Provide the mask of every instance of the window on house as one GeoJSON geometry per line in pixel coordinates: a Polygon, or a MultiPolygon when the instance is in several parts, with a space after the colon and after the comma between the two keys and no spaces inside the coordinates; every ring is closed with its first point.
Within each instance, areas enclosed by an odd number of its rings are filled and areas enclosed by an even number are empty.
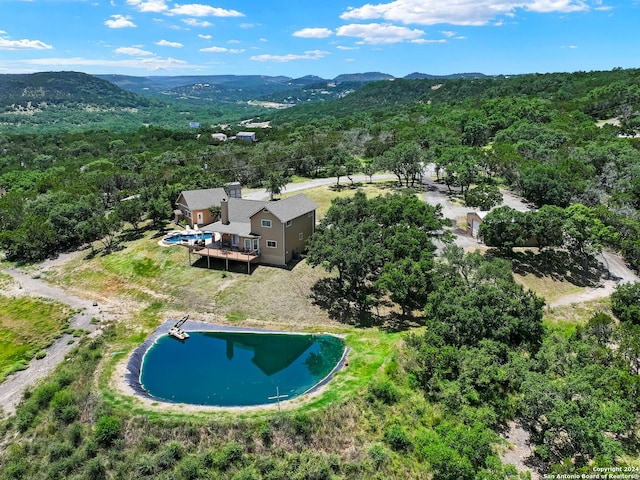
{"type": "Polygon", "coordinates": [[[302,232],[300,232],[299,235],[299,240],[303,240],[304,237],[302,232]]]}
{"type": "Polygon", "coordinates": [[[266,244],[268,248],[277,248],[277,241],[269,240],[267,240],[266,244]]]}
{"type": "Polygon", "coordinates": [[[263,219],[261,221],[261,226],[267,228],[271,228],[272,226],[272,222],[271,220],[263,219]]]}
{"type": "Polygon", "coordinates": [[[290,220],[286,222],[286,227],[290,227],[292,224],[292,220],[290,220]]]}

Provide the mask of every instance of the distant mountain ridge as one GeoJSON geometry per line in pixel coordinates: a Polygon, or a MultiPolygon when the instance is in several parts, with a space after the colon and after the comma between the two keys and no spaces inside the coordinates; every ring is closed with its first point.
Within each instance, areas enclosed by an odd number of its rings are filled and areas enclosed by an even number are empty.
{"type": "Polygon", "coordinates": [[[402,77],[405,79],[453,79],[476,78],[484,78],[488,76],[481,73],[460,73],[444,75],[435,75],[415,72],[402,77]]]}

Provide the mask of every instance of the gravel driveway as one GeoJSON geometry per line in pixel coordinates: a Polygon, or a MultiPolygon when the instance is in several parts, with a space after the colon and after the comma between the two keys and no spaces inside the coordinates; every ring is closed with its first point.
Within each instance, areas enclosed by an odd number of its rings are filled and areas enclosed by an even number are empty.
{"type": "MultiPolygon", "coordinates": [[[[79,310],[70,320],[70,328],[88,330],[92,336],[100,333],[98,325],[103,321],[112,317],[98,305],[94,306],[93,301],[70,295],[60,288],[54,287],[35,277],[16,268],[7,268],[0,271],[11,276],[15,283],[10,287],[11,291],[2,293],[16,296],[26,294],[53,300],[68,305],[74,309],[79,310]],[[93,317],[99,320],[98,324],[90,323],[93,317]]],[[[32,359],[27,369],[15,373],[9,376],[4,382],[0,383],[0,416],[7,416],[15,412],[15,408],[22,398],[25,389],[50,373],[63,361],[67,353],[74,347],[76,342],[70,343],[73,338],[71,334],[64,334],[46,349],[47,356],[40,360],[32,359]]]]}

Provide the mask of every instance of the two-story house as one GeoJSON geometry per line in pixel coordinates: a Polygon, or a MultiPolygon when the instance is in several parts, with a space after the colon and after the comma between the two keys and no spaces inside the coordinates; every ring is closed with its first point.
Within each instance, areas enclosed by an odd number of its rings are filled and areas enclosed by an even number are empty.
{"type": "MultiPolygon", "coordinates": [[[[225,250],[255,257],[255,261],[260,264],[285,266],[305,249],[306,242],[315,230],[317,205],[304,194],[297,195],[277,201],[260,201],[237,198],[222,199],[220,206],[220,220],[201,227],[201,231],[217,233],[214,237],[222,239],[194,252],[201,255],[220,257],[221,252],[203,252],[203,250],[225,250]]],[[[251,261],[244,258],[238,260],[251,261]]]]}

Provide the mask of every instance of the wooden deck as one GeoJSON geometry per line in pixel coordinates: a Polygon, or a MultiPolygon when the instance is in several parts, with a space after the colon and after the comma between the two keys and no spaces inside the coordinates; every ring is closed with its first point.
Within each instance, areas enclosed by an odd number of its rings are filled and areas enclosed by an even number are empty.
{"type": "Polygon", "coordinates": [[[194,253],[202,257],[207,257],[207,265],[210,269],[210,259],[213,258],[226,260],[225,261],[227,271],[229,268],[229,261],[238,261],[247,263],[248,274],[251,270],[251,263],[259,257],[259,254],[255,253],[255,251],[249,252],[244,252],[233,250],[217,248],[201,247],[190,247],[189,250],[194,253]]]}

